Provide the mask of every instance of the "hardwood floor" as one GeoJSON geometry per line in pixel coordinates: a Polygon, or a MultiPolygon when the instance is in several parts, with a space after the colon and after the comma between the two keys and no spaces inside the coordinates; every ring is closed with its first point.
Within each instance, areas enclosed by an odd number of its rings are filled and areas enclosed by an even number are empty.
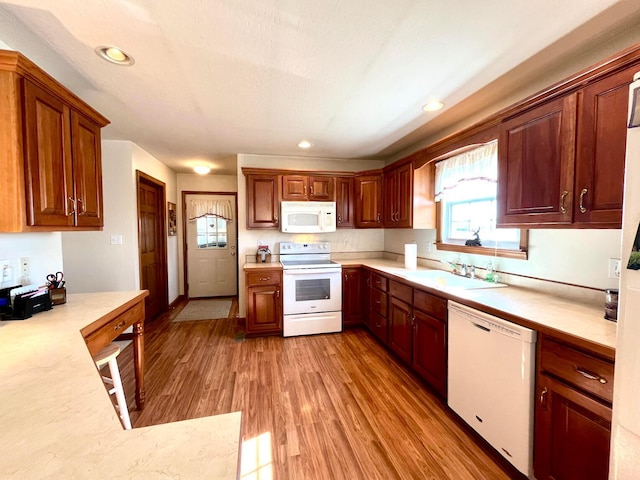
{"type": "MultiPolygon", "coordinates": [[[[244,339],[236,324],[237,302],[234,301],[229,319],[171,323],[179,308],[164,318],[146,326],[145,363],[146,406],[143,412],[131,411],[132,422],[138,427],[242,410],[242,479],[497,479],[510,478],[496,462],[480,448],[443,407],[443,403],[404,368],[364,330],[355,329],[336,334],[287,338],[275,337],[244,339]]],[[[128,400],[133,404],[133,372],[131,347],[124,351],[119,360],[128,400]]]]}

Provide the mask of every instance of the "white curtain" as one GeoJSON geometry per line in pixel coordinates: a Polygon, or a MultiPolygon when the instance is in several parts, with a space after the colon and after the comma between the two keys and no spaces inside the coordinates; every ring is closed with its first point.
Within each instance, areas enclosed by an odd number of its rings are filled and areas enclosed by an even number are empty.
{"type": "Polygon", "coordinates": [[[436,163],[435,187],[436,199],[437,201],[446,191],[454,188],[462,182],[473,180],[485,180],[493,183],[497,183],[497,139],[462,153],[458,154],[436,163]]]}
{"type": "Polygon", "coordinates": [[[229,200],[217,200],[191,199],[187,207],[187,216],[190,221],[194,221],[198,218],[207,215],[211,215],[223,218],[230,222],[233,220],[232,215],[233,209],[229,200]]]}

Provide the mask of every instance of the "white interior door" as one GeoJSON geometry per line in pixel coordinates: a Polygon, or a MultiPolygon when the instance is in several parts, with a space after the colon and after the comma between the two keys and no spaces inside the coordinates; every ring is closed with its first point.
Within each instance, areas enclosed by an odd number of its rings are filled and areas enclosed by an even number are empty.
{"type": "Polygon", "coordinates": [[[194,298],[224,296],[237,296],[237,218],[235,210],[235,197],[231,195],[219,195],[189,194],[184,197],[188,206],[191,199],[218,200],[226,200],[230,202],[233,210],[233,221],[230,222],[222,218],[209,215],[201,217],[193,221],[187,221],[187,265],[189,298],[194,298]]]}

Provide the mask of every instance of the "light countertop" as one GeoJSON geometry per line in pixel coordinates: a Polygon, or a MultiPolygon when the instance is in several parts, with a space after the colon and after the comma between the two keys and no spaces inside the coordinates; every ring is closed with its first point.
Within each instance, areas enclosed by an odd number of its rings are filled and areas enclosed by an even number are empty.
{"type": "Polygon", "coordinates": [[[241,416],[239,412],[129,430],[123,429],[81,334],[81,329],[124,304],[140,297],[143,291],[69,294],[66,304],[55,306],[51,311],[39,313],[26,320],[0,322],[0,440],[3,452],[0,456],[0,470],[4,478],[237,478],[241,416]]]}
{"type": "MultiPolygon", "coordinates": [[[[409,281],[399,276],[397,280],[407,283],[411,283],[420,288],[492,314],[585,347],[609,358],[614,359],[615,352],[617,324],[604,319],[604,296],[602,306],[567,299],[525,288],[509,286],[505,288],[497,288],[474,290],[465,290],[442,287],[435,287],[431,284],[409,281]]],[[[384,259],[363,258],[359,259],[338,260],[345,267],[362,265],[390,275],[401,275],[407,272],[402,263],[384,259]]],[[[417,270],[429,270],[419,266],[417,270]]]]}
{"type": "Polygon", "coordinates": [[[243,270],[248,271],[252,270],[271,269],[275,269],[282,270],[282,264],[279,262],[257,263],[252,263],[246,262],[243,267],[243,270]]]}

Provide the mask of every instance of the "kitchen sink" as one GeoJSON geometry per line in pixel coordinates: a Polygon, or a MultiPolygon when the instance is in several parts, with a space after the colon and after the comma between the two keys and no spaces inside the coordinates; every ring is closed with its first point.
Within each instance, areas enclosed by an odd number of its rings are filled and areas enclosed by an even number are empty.
{"type": "Polygon", "coordinates": [[[455,288],[466,290],[506,287],[506,284],[487,282],[483,280],[464,277],[452,274],[451,272],[439,270],[421,270],[415,271],[398,272],[397,275],[416,283],[422,284],[426,286],[444,287],[455,288]]]}

